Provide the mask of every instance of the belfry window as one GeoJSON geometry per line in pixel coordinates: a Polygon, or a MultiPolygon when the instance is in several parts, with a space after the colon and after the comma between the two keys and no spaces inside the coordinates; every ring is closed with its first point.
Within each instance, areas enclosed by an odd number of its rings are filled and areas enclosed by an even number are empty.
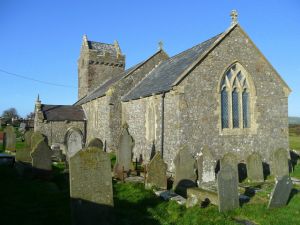
{"type": "Polygon", "coordinates": [[[220,86],[221,121],[221,125],[222,129],[237,129],[250,128],[250,102],[251,96],[248,79],[246,72],[242,66],[238,63],[235,63],[229,68],[223,76],[220,86]]]}

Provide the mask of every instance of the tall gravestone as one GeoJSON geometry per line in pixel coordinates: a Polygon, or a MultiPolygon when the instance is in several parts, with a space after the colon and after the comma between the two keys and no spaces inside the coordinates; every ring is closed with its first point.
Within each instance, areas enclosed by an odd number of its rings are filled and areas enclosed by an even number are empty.
{"type": "Polygon", "coordinates": [[[157,152],[147,166],[147,172],[145,182],[145,187],[149,189],[153,187],[155,187],[163,189],[167,189],[167,178],[166,174],[167,170],[167,165],[163,160],[161,156],[160,152],[157,152]]]}
{"type": "Polygon", "coordinates": [[[4,130],[4,149],[10,151],[15,151],[16,149],[16,136],[14,128],[12,126],[8,125],[4,130]]]}
{"type": "Polygon", "coordinates": [[[293,184],[291,179],[289,176],[285,175],[286,176],[276,178],[276,182],[269,201],[268,208],[275,208],[284,206],[287,204],[290,194],[292,190],[293,184]]]}
{"type": "Polygon", "coordinates": [[[31,150],[31,138],[33,134],[33,131],[26,131],[24,135],[24,141],[25,139],[24,146],[22,149],[17,149],[16,151],[16,155],[15,157],[16,161],[26,162],[27,163],[31,163],[31,158],[30,154],[31,150]]]}
{"type": "Polygon", "coordinates": [[[284,148],[279,148],[274,152],[273,157],[272,168],[273,170],[271,171],[272,173],[275,177],[279,177],[287,175],[289,175],[288,155],[288,154],[287,150],[283,149],[284,148]]]}
{"type": "Polygon", "coordinates": [[[238,163],[236,156],[232,153],[227,153],[225,154],[224,155],[222,159],[221,157],[220,164],[220,169],[224,168],[222,167],[230,166],[233,170],[235,174],[233,175],[237,177],[237,181],[238,179],[238,165],[237,161],[238,163]]]}
{"type": "Polygon", "coordinates": [[[195,159],[194,159],[189,151],[187,146],[183,146],[179,151],[176,156],[174,160],[175,170],[175,178],[173,186],[177,189],[180,186],[184,188],[192,187],[195,186],[196,177],[195,170],[195,159]]]}
{"type": "Polygon", "coordinates": [[[132,137],[129,133],[128,128],[128,126],[124,125],[123,128],[123,130],[120,138],[119,145],[116,156],[116,164],[114,170],[115,176],[121,179],[122,179],[123,174],[123,170],[126,171],[127,171],[131,170],[132,166],[132,150],[134,146],[134,142],[132,137]]]}
{"type": "Polygon", "coordinates": [[[227,164],[225,165],[223,164],[217,176],[218,196],[218,203],[219,211],[222,212],[232,210],[239,207],[238,183],[238,177],[235,169],[231,166],[227,164]]]}
{"type": "Polygon", "coordinates": [[[72,157],[74,155],[79,151],[82,149],[83,138],[81,132],[78,130],[73,129],[73,130],[70,131],[67,138],[67,154],[68,158],[72,157]]]}
{"type": "Polygon", "coordinates": [[[98,148],[103,149],[103,143],[100,139],[96,138],[94,138],[90,140],[88,144],[88,147],[94,147],[98,148]]]}
{"type": "Polygon", "coordinates": [[[214,182],[216,180],[215,173],[216,162],[215,158],[210,150],[206,147],[204,147],[199,156],[197,159],[198,175],[198,180],[199,184],[204,183],[210,182],[214,182]]]}
{"type": "Polygon", "coordinates": [[[31,140],[30,142],[31,148],[32,151],[36,145],[41,141],[45,141],[45,137],[41,132],[38,131],[34,132],[31,136],[31,140]]]}
{"type": "Polygon", "coordinates": [[[111,171],[111,164],[109,155],[98,148],[93,147],[87,148],[81,150],[69,159],[70,183],[70,193],[72,209],[72,215],[73,225],[90,225],[109,224],[113,218],[111,215],[111,211],[113,206],[113,195],[111,171]]]}
{"type": "Polygon", "coordinates": [[[252,153],[252,154],[248,156],[246,161],[247,171],[247,175],[248,179],[252,182],[263,182],[264,180],[263,167],[262,160],[260,154],[256,153],[252,153]]]}
{"type": "Polygon", "coordinates": [[[53,153],[52,152],[52,151],[48,145],[44,140],[41,140],[40,142],[35,145],[31,153],[32,163],[32,167],[39,170],[43,170],[48,171],[52,170],[52,160],[51,158],[53,153]]]}

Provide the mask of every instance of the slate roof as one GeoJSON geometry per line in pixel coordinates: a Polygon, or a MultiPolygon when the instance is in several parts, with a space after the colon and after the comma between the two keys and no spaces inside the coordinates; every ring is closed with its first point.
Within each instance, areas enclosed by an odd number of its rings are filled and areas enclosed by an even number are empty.
{"type": "Polygon", "coordinates": [[[222,34],[216,36],[189,49],[170,58],[162,63],[152,71],[133,89],[129,93],[122,97],[122,101],[127,101],[149,96],[167,91],[168,91],[172,88],[173,84],[187,68],[193,64],[203,53],[211,47],[214,43],[222,34]]]}
{"type": "Polygon", "coordinates": [[[80,105],[93,100],[100,97],[105,96],[105,94],[107,91],[111,86],[112,85],[118,81],[128,76],[129,75],[141,66],[151,58],[160,52],[161,51],[158,51],[147,59],[135,65],[121,73],[112,78],[106,82],[102,85],[97,88],[75,103],[74,105],[80,105]]]}
{"type": "Polygon", "coordinates": [[[81,121],[85,120],[85,114],[81,106],[65,105],[50,105],[42,104],[42,110],[45,120],[50,121],[63,121],[67,120],[72,121],[81,121]]]}
{"type": "Polygon", "coordinates": [[[89,41],[88,42],[89,49],[96,50],[101,54],[105,54],[105,52],[109,52],[111,55],[116,56],[117,56],[117,51],[114,45],[112,44],[103,43],[99,42],[89,41]]]}

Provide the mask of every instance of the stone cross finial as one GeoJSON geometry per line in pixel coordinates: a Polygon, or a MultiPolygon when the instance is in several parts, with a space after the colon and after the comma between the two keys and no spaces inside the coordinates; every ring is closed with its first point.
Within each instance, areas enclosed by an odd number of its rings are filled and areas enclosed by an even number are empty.
{"type": "Polygon", "coordinates": [[[158,42],[159,48],[159,50],[162,50],[163,48],[163,42],[161,41],[158,42]]]}
{"type": "Polygon", "coordinates": [[[231,25],[237,24],[238,22],[238,14],[237,10],[232,10],[230,15],[231,17],[231,25]]]}
{"type": "Polygon", "coordinates": [[[87,42],[88,38],[87,40],[87,35],[85,33],[83,36],[83,41],[86,42],[87,42]]]}
{"type": "Polygon", "coordinates": [[[122,54],[121,51],[119,44],[117,40],[114,41],[114,46],[116,50],[118,56],[120,56],[122,54]]]}

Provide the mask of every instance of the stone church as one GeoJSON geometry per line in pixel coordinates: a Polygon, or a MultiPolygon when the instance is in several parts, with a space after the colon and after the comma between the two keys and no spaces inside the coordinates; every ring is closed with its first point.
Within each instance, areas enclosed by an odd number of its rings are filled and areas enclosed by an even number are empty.
{"type": "Polygon", "coordinates": [[[260,154],[263,161],[272,167],[272,158],[276,149],[283,148],[288,155],[288,97],[291,90],[273,67],[256,46],[237,21],[237,14],[234,10],[231,15],[232,19],[230,27],[223,32],[170,58],[161,45],[158,51],[143,61],[128,69],[125,69],[125,57],[118,43],[108,44],[91,41],[84,34],[78,64],[78,101],[73,105],[45,105],[38,99],[36,103],[35,131],[40,131],[47,136],[50,145],[59,144],[68,151],[67,139],[72,131],[77,130],[81,137],[80,141],[84,144],[95,138],[102,140],[106,151],[118,151],[118,145],[123,123],[128,125],[128,130],[134,141],[132,161],[136,158],[143,158],[144,163],[148,162],[153,149],[160,152],[168,166],[168,173],[175,173],[174,160],[180,149],[186,148],[194,158],[202,154],[203,149],[208,149],[214,164],[210,169],[214,171],[217,160],[221,159],[224,154],[230,152],[236,156],[239,162],[245,162],[247,157],[254,152],[260,154]]]}

